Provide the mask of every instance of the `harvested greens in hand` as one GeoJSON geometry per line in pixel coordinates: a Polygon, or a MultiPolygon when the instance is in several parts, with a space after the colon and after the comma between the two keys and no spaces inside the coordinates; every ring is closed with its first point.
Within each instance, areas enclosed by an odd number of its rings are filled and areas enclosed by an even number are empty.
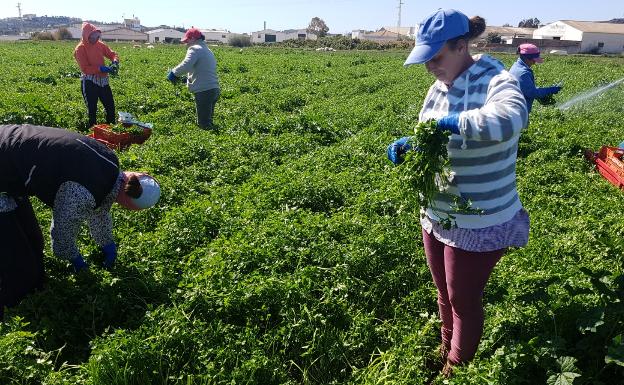
{"type": "MultiPolygon", "coordinates": [[[[444,187],[449,185],[449,163],[447,149],[449,138],[449,133],[437,129],[437,124],[435,119],[423,122],[419,122],[414,129],[414,133],[409,142],[413,150],[407,152],[404,163],[400,166],[401,179],[407,190],[415,196],[419,205],[423,210],[431,207],[437,194],[447,195],[454,203],[450,206],[455,212],[465,214],[479,214],[482,210],[470,208],[471,202],[464,200],[458,196],[444,192],[444,187]]],[[[454,216],[452,214],[436,213],[442,219],[440,223],[447,229],[455,226],[454,216]]]]}

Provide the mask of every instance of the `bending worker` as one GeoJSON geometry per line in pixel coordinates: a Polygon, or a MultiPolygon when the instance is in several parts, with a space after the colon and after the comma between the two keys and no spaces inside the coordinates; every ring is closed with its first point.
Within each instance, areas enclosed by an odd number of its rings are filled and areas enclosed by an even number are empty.
{"type": "Polygon", "coordinates": [[[562,87],[557,85],[549,87],[540,88],[536,87],[533,71],[531,67],[537,63],[542,63],[544,59],[540,57],[540,51],[538,47],[532,44],[527,43],[518,46],[517,52],[520,56],[516,62],[511,67],[509,72],[516,78],[519,83],[520,88],[526,100],[528,112],[531,112],[532,106],[534,99],[542,99],[559,92],[562,87]]]}
{"type": "Polygon", "coordinates": [[[29,292],[41,285],[43,278],[43,237],[28,197],[35,196],[52,208],[51,243],[54,254],[70,261],[76,272],[83,270],[88,267],[76,244],[76,239],[82,224],[87,221],[93,239],[102,248],[105,258],[104,267],[111,268],[117,257],[117,249],[112,233],[111,206],[115,201],[125,208],[135,210],[151,207],[160,199],[160,188],[155,179],[144,173],[126,172],[120,171],[118,158],[114,152],[94,139],[68,130],[32,125],[0,125],[0,231],[0,242],[8,252],[0,261],[0,312],[4,305],[13,305],[29,292]]]}

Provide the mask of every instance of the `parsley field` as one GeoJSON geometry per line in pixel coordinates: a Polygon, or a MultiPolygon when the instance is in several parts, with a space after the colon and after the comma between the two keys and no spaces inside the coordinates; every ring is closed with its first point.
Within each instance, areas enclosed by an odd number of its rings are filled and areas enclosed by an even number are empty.
{"type": "MultiPolygon", "coordinates": [[[[322,52],[277,48],[234,49],[214,46],[222,92],[216,111],[217,131],[203,131],[196,127],[193,97],[184,87],[167,83],[165,74],[185,56],[184,46],[157,46],[150,50],[120,43],[111,45],[121,57],[119,76],[110,80],[117,107],[155,125],[149,141],[119,154],[123,169],[142,170],[156,176],[164,191],[157,207],[139,212],[112,209],[120,254],[116,268],[109,272],[94,267],[88,274],[73,275],[67,263],[46,250],[47,287],[8,311],[0,329],[0,384],[425,384],[432,380],[438,384],[624,384],[624,193],[609,184],[582,158],[583,149],[617,144],[624,139],[624,87],[618,87],[563,112],[552,106],[536,105],[519,145],[518,178],[520,198],[531,216],[531,238],[526,248],[508,251],[494,271],[485,292],[486,325],[476,359],[445,383],[426,367],[439,342],[436,294],[423,253],[416,197],[401,184],[401,171],[386,159],[386,146],[398,137],[410,134],[432,78],[422,66],[401,67],[407,52],[322,52]]],[[[88,133],[86,111],[80,91],[79,71],[72,57],[74,43],[0,43],[0,122],[55,126],[88,133]]],[[[624,78],[624,58],[580,57],[551,57],[535,68],[537,84],[566,83],[556,100],[563,102],[580,93],[624,78]]],[[[84,228],[78,245],[94,266],[101,256],[84,228]]],[[[48,229],[52,212],[33,198],[44,234],[48,229]]],[[[499,58],[509,67],[516,57],[502,54],[499,58]]]]}

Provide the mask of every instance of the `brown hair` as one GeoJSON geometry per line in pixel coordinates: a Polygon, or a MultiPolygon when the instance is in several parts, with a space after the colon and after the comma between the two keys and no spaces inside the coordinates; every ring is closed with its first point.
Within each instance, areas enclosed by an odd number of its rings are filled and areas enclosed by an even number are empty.
{"type": "Polygon", "coordinates": [[[124,188],[124,192],[130,197],[135,199],[140,197],[142,193],[142,187],[138,178],[136,175],[132,175],[128,180],[125,185],[124,188]]]}
{"type": "Polygon", "coordinates": [[[467,33],[461,36],[448,40],[447,42],[450,48],[454,50],[457,44],[460,40],[464,40],[467,42],[475,39],[481,35],[485,31],[486,25],[486,20],[479,16],[474,16],[469,19],[469,29],[467,33]]]}

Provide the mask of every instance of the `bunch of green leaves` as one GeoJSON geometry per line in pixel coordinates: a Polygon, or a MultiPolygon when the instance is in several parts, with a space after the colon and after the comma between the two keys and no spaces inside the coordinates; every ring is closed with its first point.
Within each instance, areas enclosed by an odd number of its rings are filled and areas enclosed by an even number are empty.
{"type": "Polygon", "coordinates": [[[431,121],[419,122],[414,129],[414,136],[410,137],[409,143],[415,151],[408,151],[405,157],[405,161],[401,167],[405,184],[409,191],[414,192],[420,207],[425,208],[431,207],[434,197],[440,190],[436,180],[436,176],[440,176],[442,181],[446,180],[444,170],[448,163],[447,145],[449,138],[447,134],[437,129],[437,124],[435,120],[429,120],[431,121]]]}
{"type": "MultiPolygon", "coordinates": [[[[402,179],[409,192],[415,193],[418,205],[424,209],[430,208],[437,194],[447,195],[453,202],[451,206],[455,212],[475,214],[480,214],[482,210],[471,208],[471,202],[463,200],[461,197],[443,192],[444,187],[449,184],[449,163],[447,149],[449,138],[447,133],[438,129],[436,120],[431,120],[417,123],[414,131],[415,135],[411,137],[409,143],[417,151],[408,151],[403,166],[401,167],[402,179]]],[[[442,214],[438,216],[442,218],[440,222],[445,229],[455,226],[455,216],[442,214]]]]}
{"type": "Polygon", "coordinates": [[[131,125],[130,127],[126,127],[126,126],[120,123],[118,123],[111,126],[111,130],[116,133],[128,133],[134,135],[139,135],[143,134],[144,130],[143,128],[137,125],[131,125]]]}
{"type": "Polygon", "coordinates": [[[111,68],[110,75],[114,77],[116,77],[118,74],[119,68],[119,64],[115,62],[113,62],[110,67],[111,68]]]}

